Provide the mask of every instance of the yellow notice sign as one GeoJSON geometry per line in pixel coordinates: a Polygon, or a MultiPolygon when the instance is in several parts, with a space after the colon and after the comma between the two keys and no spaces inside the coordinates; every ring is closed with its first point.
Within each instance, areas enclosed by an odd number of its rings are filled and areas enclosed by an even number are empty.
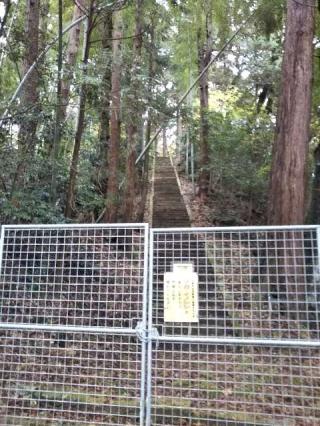
{"type": "Polygon", "coordinates": [[[193,270],[193,264],[175,264],[173,267],[173,272],[168,272],[164,274],[164,322],[184,322],[191,323],[198,322],[198,275],[193,270]]]}

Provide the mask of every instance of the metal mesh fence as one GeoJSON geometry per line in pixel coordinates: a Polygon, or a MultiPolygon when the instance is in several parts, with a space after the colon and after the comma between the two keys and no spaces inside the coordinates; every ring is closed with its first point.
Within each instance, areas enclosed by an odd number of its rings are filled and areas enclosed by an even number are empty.
{"type": "Polygon", "coordinates": [[[137,227],[124,228],[118,227],[78,227],[33,227],[27,228],[5,227],[3,237],[1,301],[0,319],[2,323],[20,323],[80,326],[134,327],[142,318],[143,291],[145,228],[137,227]]]}
{"type": "Polygon", "coordinates": [[[171,229],[152,230],[149,251],[147,225],[64,226],[7,226],[2,228],[1,245],[0,320],[0,424],[20,426],[115,425],[233,425],[320,426],[320,274],[319,261],[320,233],[318,227],[262,228],[171,229]],[[146,281],[149,254],[149,288],[146,281]]]}
{"type": "Polygon", "coordinates": [[[147,229],[145,225],[96,226],[5,226],[2,231],[2,247],[0,304],[0,425],[46,425],[139,424],[143,421],[145,344],[139,340],[136,327],[144,329],[146,321],[146,287],[147,229]]]}
{"type": "Polygon", "coordinates": [[[0,362],[1,396],[0,425],[75,425],[125,425],[139,424],[141,388],[141,345],[136,338],[131,336],[98,334],[94,333],[53,332],[5,330],[0,333],[0,362]]]}
{"type": "Polygon", "coordinates": [[[149,375],[148,388],[153,403],[149,411],[150,424],[181,425],[320,425],[320,342],[319,338],[320,276],[318,252],[319,236],[316,227],[280,228],[172,229],[151,231],[152,255],[150,261],[152,287],[150,291],[150,327],[153,331],[153,344],[149,344],[149,375]],[[197,279],[192,285],[196,287],[197,297],[191,298],[185,283],[192,270],[197,279]],[[197,319],[185,317],[180,307],[196,305],[197,319]],[[169,312],[172,298],[176,301],[176,313],[169,312]],[[170,314],[177,317],[170,322],[170,314]],[[190,270],[187,276],[182,268],[190,270]]]}

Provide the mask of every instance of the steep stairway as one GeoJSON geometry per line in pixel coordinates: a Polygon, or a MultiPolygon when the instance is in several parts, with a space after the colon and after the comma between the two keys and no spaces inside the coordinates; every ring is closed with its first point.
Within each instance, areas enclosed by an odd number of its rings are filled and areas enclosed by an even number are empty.
{"type": "Polygon", "coordinates": [[[157,157],[155,164],[153,196],[152,226],[156,228],[173,227],[190,227],[190,222],[187,210],[179,188],[174,169],[168,157],[157,157]]]}

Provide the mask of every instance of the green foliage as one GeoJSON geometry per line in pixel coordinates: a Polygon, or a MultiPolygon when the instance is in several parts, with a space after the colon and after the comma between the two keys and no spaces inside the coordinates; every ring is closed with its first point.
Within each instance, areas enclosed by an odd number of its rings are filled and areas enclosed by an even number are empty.
{"type": "Polygon", "coordinates": [[[40,188],[35,188],[37,189],[26,191],[15,191],[10,198],[5,197],[0,195],[0,205],[1,213],[0,217],[1,223],[62,223],[65,221],[62,213],[58,206],[53,205],[49,200],[49,196],[48,192],[44,191],[40,188]]]}
{"type": "MultiPolygon", "coordinates": [[[[210,163],[213,197],[228,193],[233,199],[250,200],[259,211],[265,204],[279,86],[283,41],[284,0],[174,0],[167,1],[145,0],[142,58],[134,76],[130,74],[132,67],[132,49],[135,24],[135,2],[127,2],[123,10],[123,39],[121,43],[121,54],[117,60],[121,61],[121,107],[122,133],[120,152],[119,181],[124,176],[127,145],[126,128],[132,118],[132,111],[135,107],[141,111],[141,119],[138,124],[140,137],[138,150],[142,148],[143,126],[150,111],[152,118],[152,133],[166,117],[173,117],[173,110],[178,100],[198,74],[198,43],[206,39],[206,19],[212,15],[212,43],[213,55],[217,54],[224,44],[255,10],[252,18],[209,70],[209,133],[210,163]],[[138,97],[132,95],[131,81],[137,82],[140,88],[138,97]],[[258,108],[260,93],[267,87],[266,98],[258,108]]],[[[77,194],[75,204],[75,220],[95,220],[104,208],[105,196],[103,185],[100,181],[100,173],[107,177],[109,171],[104,169],[109,147],[101,145],[100,134],[103,91],[112,89],[102,84],[106,69],[112,69],[112,50],[102,48],[101,37],[102,14],[96,14],[94,21],[87,74],[83,73],[81,58],[83,40],[76,55],[67,120],[62,125],[62,136],[56,165],[52,164],[51,151],[53,140],[56,108],[57,46],[53,46],[37,69],[40,76],[39,105],[31,105],[25,110],[18,100],[11,110],[12,120],[3,125],[0,131],[0,176],[1,222],[52,222],[63,221],[63,211],[74,140],[80,88],[84,82],[87,88],[87,98],[85,118],[85,129],[81,144],[77,180],[77,194]],[[36,117],[37,125],[34,155],[23,183],[15,187],[15,176],[19,159],[18,138],[19,124],[36,117]],[[57,192],[52,201],[52,169],[56,172],[57,192]]],[[[0,76],[0,113],[5,111],[7,103],[18,85],[23,68],[25,14],[25,2],[18,2],[12,10],[16,14],[7,43],[0,44],[0,57],[3,53],[0,76]]],[[[199,139],[199,95],[197,85],[182,107],[182,126],[190,131],[196,146],[199,139]]],[[[57,34],[58,1],[46,0],[43,4],[42,17],[46,23],[41,42],[43,46],[57,34]],[[43,17],[47,5],[51,12],[43,17]]],[[[319,47],[316,43],[313,109],[313,136],[318,137],[318,108],[320,104],[320,86],[319,47]]],[[[74,6],[73,0],[65,0],[64,4],[63,27],[71,22],[74,6]]],[[[100,0],[96,2],[97,9],[104,7],[111,8],[115,2],[100,0]]],[[[69,37],[64,36],[64,61],[69,37]]],[[[67,69],[64,62],[63,73],[67,69]]]]}
{"type": "Polygon", "coordinates": [[[273,128],[270,118],[266,116],[260,117],[250,123],[250,121],[242,119],[235,119],[230,113],[226,116],[215,112],[210,112],[208,115],[210,126],[210,170],[215,178],[219,181],[221,186],[228,192],[243,194],[244,197],[250,197],[253,193],[257,199],[262,200],[266,189],[267,178],[270,165],[273,128]]]}

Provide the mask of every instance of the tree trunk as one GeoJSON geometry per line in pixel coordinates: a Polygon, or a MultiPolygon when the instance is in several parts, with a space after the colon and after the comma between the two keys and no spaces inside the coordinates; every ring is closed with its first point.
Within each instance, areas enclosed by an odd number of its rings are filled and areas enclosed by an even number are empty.
{"type": "MultiPolygon", "coordinates": [[[[63,123],[66,119],[67,113],[67,108],[69,103],[70,93],[70,87],[73,79],[75,66],[80,44],[81,23],[79,23],[70,30],[65,60],[65,68],[63,78],[61,84],[61,105],[60,114],[61,120],[63,123]]],[[[85,0],[78,0],[75,5],[74,9],[72,22],[75,21],[83,15],[83,10],[85,6],[85,0]],[[78,7],[78,4],[81,8],[78,7]]]]}
{"type": "Polygon", "coordinates": [[[105,12],[103,19],[102,38],[102,48],[103,62],[105,68],[101,86],[101,104],[100,121],[99,144],[98,153],[99,151],[99,165],[97,169],[97,183],[102,193],[106,193],[107,183],[107,176],[108,154],[110,139],[110,112],[111,88],[112,44],[112,12],[105,12]]]}
{"type": "Polygon", "coordinates": [[[58,28],[59,38],[58,47],[57,70],[57,91],[56,102],[57,102],[55,114],[55,123],[53,143],[51,163],[52,170],[51,183],[51,200],[54,204],[56,196],[56,165],[58,153],[59,148],[61,140],[61,112],[62,90],[62,80],[63,52],[63,37],[62,33],[63,29],[63,0],[58,0],[58,7],[59,11],[58,16],[58,28]]]}
{"type": "Polygon", "coordinates": [[[87,20],[87,24],[84,39],[83,64],[83,82],[81,85],[79,99],[79,106],[77,122],[73,152],[70,169],[69,180],[66,199],[65,216],[69,218],[73,215],[75,208],[76,184],[78,166],[81,142],[83,133],[85,126],[85,112],[87,92],[86,76],[90,50],[90,39],[92,30],[92,26],[94,5],[94,1],[90,0],[90,7],[87,20]]]}
{"type": "Polygon", "coordinates": [[[126,170],[124,198],[124,217],[127,223],[134,220],[134,202],[136,195],[136,186],[137,176],[135,163],[137,155],[137,147],[138,143],[137,138],[137,131],[139,123],[142,118],[142,108],[140,100],[141,96],[141,87],[139,73],[140,72],[141,60],[143,20],[143,8],[144,0],[136,0],[135,29],[135,36],[133,44],[133,52],[131,72],[131,81],[129,93],[130,114],[128,114],[129,123],[127,127],[127,132],[128,154],[126,166],[126,170]]]}
{"type": "MultiPolygon", "coordinates": [[[[199,173],[199,196],[203,199],[207,197],[209,186],[209,127],[208,116],[209,100],[208,77],[208,72],[205,72],[199,81],[200,113],[200,138],[199,161],[200,172],[199,173]]],[[[210,6],[206,14],[205,35],[204,42],[201,29],[198,30],[197,40],[198,42],[198,64],[199,74],[201,74],[210,61],[212,54],[212,11],[210,6]]]]}
{"type": "Polygon", "coordinates": [[[288,224],[303,224],[305,217],[305,211],[307,160],[311,112],[311,101],[313,54],[313,47],[315,8],[310,6],[315,5],[315,0],[301,0],[297,2],[288,0],[287,7],[287,13],[286,30],[282,71],[282,85],[277,117],[277,121],[270,184],[268,215],[268,222],[275,225],[288,224]]]}
{"type": "MultiPolygon", "coordinates": [[[[155,17],[151,17],[151,24],[149,28],[150,36],[150,44],[148,47],[149,54],[148,57],[148,75],[147,100],[148,106],[146,128],[144,142],[145,140],[144,146],[148,145],[151,139],[151,133],[153,121],[153,114],[151,106],[152,102],[152,91],[154,84],[154,79],[156,70],[155,53],[155,26],[156,24],[155,17]]],[[[138,206],[137,219],[141,223],[144,219],[144,215],[149,187],[149,171],[150,153],[150,149],[146,151],[143,162],[141,182],[141,198],[140,202],[138,206]]],[[[156,147],[153,151],[156,152],[156,147]]]]}
{"type": "MultiPolygon", "coordinates": [[[[311,101],[313,54],[313,45],[315,14],[315,0],[301,0],[297,2],[288,0],[287,7],[286,29],[282,70],[281,92],[279,101],[270,184],[268,212],[268,221],[270,225],[288,225],[303,224],[305,217],[306,185],[308,148],[311,113],[311,101]]],[[[306,316],[307,306],[305,296],[307,290],[306,286],[304,244],[303,238],[299,232],[289,233],[278,231],[275,236],[276,241],[275,246],[278,263],[274,275],[278,281],[278,292],[287,302],[288,315],[293,318],[303,320],[306,316]]]]}
{"type": "MultiPolygon", "coordinates": [[[[34,69],[31,74],[24,87],[21,97],[21,108],[27,111],[21,122],[18,137],[19,161],[17,168],[17,176],[16,183],[21,183],[24,177],[27,165],[30,165],[32,160],[36,143],[35,139],[38,121],[37,113],[39,100],[38,88],[39,84],[39,74],[37,69],[34,69]]],[[[25,38],[25,48],[23,64],[23,74],[26,74],[30,67],[37,58],[39,51],[39,32],[40,10],[40,0],[27,0],[26,5],[25,38]]]]}
{"type": "Polygon", "coordinates": [[[119,155],[120,148],[121,126],[120,114],[121,112],[121,49],[122,27],[122,14],[120,10],[113,13],[113,30],[112,34],[113,38],[112,47],[113,54],[111,82],[111,107],[110,130],[110,145],[108,163],[108,178],[106,200],[106,208],[104,216],[104,222],[116,222],[118,211],[118,194],[119,190],[118,183],[119,155]]]}
{"type": "MultiPolygon", "coordinates": [[[[142,223],[144,219],[144,214],[146,205],[149,186],[149,168],[150,150],[148,150],[145,155],[143,165],[141,181],[141,199],[138,207],[137,216],[137,220],[142,223]]],[[[152,122],[152,113],[149,108],[148,113],[145,135],[145,146],[148,144],[151,138],[152,122]]]]}

